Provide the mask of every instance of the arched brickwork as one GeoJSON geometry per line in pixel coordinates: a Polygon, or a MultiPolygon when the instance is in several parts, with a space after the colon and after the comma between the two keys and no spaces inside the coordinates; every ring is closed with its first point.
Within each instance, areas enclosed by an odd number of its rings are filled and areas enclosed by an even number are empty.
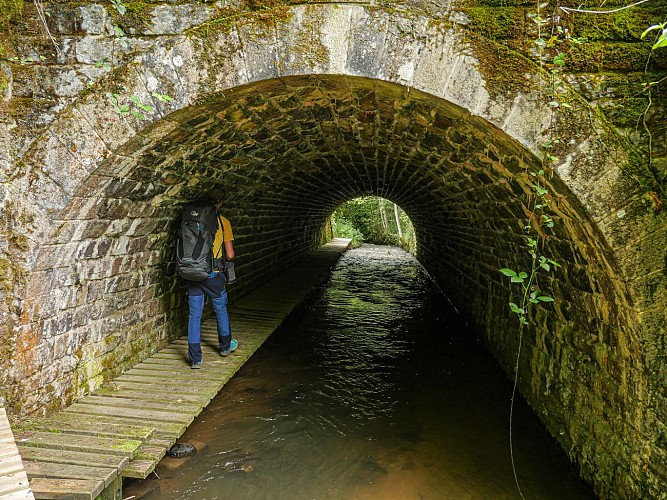
{"type": "MultiPolygon", "coordinates": [[[[216,184],[229,189],[228,212],[236,227],[241,281],[232,294],[239,294],[319,245],[325,221],[338,204],[356,195],[377,194],[401,204],[416,226],[420,260],[475,325],[505,369],[511,373],[517,345],[515,320],[507,311],[509,288],[496,269],[521,261],[525,195],[531,190],[526,172],[536,167],[547,129],[555,122],[538,89],[491,95],[474,50],[456,30],[431,23],[429,19],[347,5],[295,6],[272,25],[257,17],[194,34],[165,38],[83,93],[54,120],[26,157],[25,197],[12,200],[32,238],[24,246],[26,283],[13,331],[14,351],[3,359],[10,398],[26,412],[66,404],[183,331],[183,293],[173,275],[171,242],[178,205],[216,184]],[[143,121],[114,113],[106,93],[113,91],[154,103],[156,110],[143,121]],[[153,91],[173,95],[175,101],[166,104],[150,97],[153,91]]],[[[555,234],[547,240],[546,250],[564,265],[548,284],[557,298],[555,306],[536,310],[520,370],[522,393],[601,495],[616,491],[652,495],[664,488],[659,472],[665,464],[664,392],[658,381],[666,369],[659,352],[665,301],[664,266],[654,239],[662,225],[648,209],[640,189],[620,172],[628,158],[604,121],[591,114],[574,92],[570,128],[559,130],[565,145],[550,189],[557,200],[555,234]]]]}

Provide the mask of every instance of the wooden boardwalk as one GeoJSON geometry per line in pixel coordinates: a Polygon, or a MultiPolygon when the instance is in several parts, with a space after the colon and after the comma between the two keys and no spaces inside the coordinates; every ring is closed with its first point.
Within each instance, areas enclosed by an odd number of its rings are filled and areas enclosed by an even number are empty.
{"type": "Polygon", "coordinates": [[[15,499],[35,499],[29,487],[28,480],[19,452],[15,444],[14,437],[3,405],[0,405],[0,498],[15,499]]]}
{"type": "MultiPolygon", "coordinates": [[[[81,399],[61,412],[47,418],[27,418],[13,425],[17,445],[35,498],[95,498],[104,491],[107,498],[120,498],[122,477],[145,478],[196,417],[234,374],[282,322],[285,318],[323,278],[349,244],[349,240],[335,239],[304,259],[298,264],[237,301],[229,307],[234,337],[239,340],[239,348],[229,357],[219,357],[215,320],[209,320],[202,325],[203,366],[201,370],[191,370],[187,357],[187,337],[180,338],[94,393],[81,399]]],[[[0,467],[0,482],[5,477],[0,467]]]]}

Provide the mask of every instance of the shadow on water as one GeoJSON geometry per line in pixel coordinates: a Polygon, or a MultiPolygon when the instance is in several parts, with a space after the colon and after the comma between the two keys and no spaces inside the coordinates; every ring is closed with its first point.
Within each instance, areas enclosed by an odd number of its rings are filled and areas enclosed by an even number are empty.
{"type": "MultiPolygon", "coordinates": [[[[518,499],[508,449],[508,420],[511,385],[498,366],[411,256],[395,247],[365,245],[344,255],[327,283],[276,332],[226,386],[179,441],[193,443],[200,451],[188,460],[165,459],[158,465],[157,478],[127,485],[124,497],[135,494],[146,499],[487,499],[518,499]]],[[[522,401],[515,408],[514,435],[515,460],[523,493],[527,499],[586,499],[594,497],[579,479],[562,452],[522,401]]]]}

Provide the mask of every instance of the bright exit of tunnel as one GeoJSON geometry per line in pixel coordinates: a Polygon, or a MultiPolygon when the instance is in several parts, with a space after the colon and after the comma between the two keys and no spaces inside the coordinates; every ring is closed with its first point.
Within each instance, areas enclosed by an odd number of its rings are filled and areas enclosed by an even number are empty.
{"type": "Polygon", "coordinates": [[[351,247],[357,247],[363,242],[388,245],[398,245],[414,255],[417,254],[416,243],[413,225],[408,216],[398,205],[382,198],[374,196],[354,198],[337,208],[330,218],[331,228],[334,237],[351,239],[351,247]]]}
{"type": "MultiPolygon", "coordinates": [[[[159,120],[116,152],[116,161],[101,165],[58,215],[57,227],[36,259],[59,269],[59,276],[46,286],[43,273],[32,273],[25,310],[30,323],[19,328],[15,378],[33,389],[15,397],[25,412],[37,408],[45,395],[65,404],[117,374],[119,368],[140,360],[168,340],[184,334],[187,311],[184,289],[174,273],[174,237],[181,205],[217,186],[226,188],[225,214],[234,226],[238,282],[229,290],[232,301],[318,247],[330,237],[330,216],[342,203],[360,196],[379,196],[401,206],[414,226],[419,260],[485,340],[504,369],[513,371],[518,340],[516,319],[509,311],[510,285],[497,270],[527,264],[524,227],[530,215],[526,200],[532,188],[529,172],[540,168],[540,161],[518,142],[488,122],[451,103],[405,86],[357,77],[309,75],[261,81],[216,94],[159,120]],[[75,348],[76,364],[58,353],[75,348]],[[66,302],[66,313],[54,310],[66,302]],[[43,359],[57,360],[46,366],[43,359]]],[[[557,298],[556,303],[535,309],[520,372],[520,388],[565,449],[578,446],[593,419],[590,401],[604,397],[623,405],[641,382],[622,375],[601,377],[602,383],[590,384],[600,366],[589,363],[597,352],[591,343],[597,339],[612,347],[619,373],[630,373],[641,359],[632,308],[604,242],[570,191],[555,176],[548,180],[556,223],[542,250],[563,265],[558,273],[544,278],[538,285],[557,298]]],[[[611,430],[621,436],[632,421],[616,419],[611,430]]]]}

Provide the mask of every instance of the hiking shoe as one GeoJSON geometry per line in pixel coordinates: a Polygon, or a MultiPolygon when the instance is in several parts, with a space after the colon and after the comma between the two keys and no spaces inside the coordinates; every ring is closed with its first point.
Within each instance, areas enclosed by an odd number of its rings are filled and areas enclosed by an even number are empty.
{"type": "Polygon", "coordinates": [[[199,362],[192,362],[191,364],[191,368],[194,369],[201,369],[202,365],[202,361],[197,361],[199,362]]]}
{"type": "Polygon", "coordinates": [[[229,348],[225,349],[221,349],[220,354],[222,356],[227,356],[232,352],[236,350],[238,346],[238,342],[236,339],[232,339],[229,348]]]}

